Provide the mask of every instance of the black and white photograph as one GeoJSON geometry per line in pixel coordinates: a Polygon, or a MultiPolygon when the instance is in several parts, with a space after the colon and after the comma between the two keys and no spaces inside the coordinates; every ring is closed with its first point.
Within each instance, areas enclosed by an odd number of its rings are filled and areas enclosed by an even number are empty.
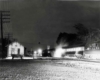
{"type": "Polygon", "coordinates": [[[100,80],[100,0],[0,0],[0,80],[100,80]]]}

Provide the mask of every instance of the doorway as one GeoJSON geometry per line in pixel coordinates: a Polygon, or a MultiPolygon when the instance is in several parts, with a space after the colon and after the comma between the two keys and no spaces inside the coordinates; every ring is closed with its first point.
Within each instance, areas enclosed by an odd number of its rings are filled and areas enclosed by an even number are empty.
{"type": "Polygon", "coordinates": [[[18,55],[20,55],[20,49],[18,49],[18,55]]]}

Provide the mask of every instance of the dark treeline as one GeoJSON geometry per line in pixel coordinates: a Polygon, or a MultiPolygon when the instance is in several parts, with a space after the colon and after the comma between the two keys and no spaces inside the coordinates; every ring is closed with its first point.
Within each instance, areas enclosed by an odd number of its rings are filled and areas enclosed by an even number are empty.
{"type": "MultiPolygon", "coordinates": [[[[16,41],[16,39],[12,39],[8,38],[4,37],[6,38],[3,38],[3,54],[2,51],[2,45],[0,45],[0,57],[3,58],[7,57],[7,52],[9,44],[13,42],[14,41],[16,41]]],[[[0,41],[1,43],[1,38],[0,41]]]]}
{"type": "Polygon", "coordinates": [[[65,33],[60,33],[58,37],[56,42],[58,45],[62,44],[62,45],[66,44],[70,47],[73,47],[77,45],[77,46],[82,45],[82,43],[81,39],[79,39],[78,35],[73,33],[67,33],[63,32],[65,33]]]}
{"type": "Polygon", "coordinates": [[[64,32],[59,34],[57,39],[56,42],[58,45],[60,44],[64,45],[62,44],[68,44],[67,48],[68,47],[82,46],[86,46],[85,47],[90,44],[97,41],[100,41],[100,30],[96,28],[95,29],[91,28],[88,28],[83,25],[84,24],[79,23],[73,26],[76,30],[76,33],[70,33],[64,32]]]}

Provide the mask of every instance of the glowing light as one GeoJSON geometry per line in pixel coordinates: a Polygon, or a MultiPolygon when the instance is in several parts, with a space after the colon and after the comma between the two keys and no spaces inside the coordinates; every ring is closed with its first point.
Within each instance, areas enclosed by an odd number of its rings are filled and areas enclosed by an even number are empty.
{"type": "Polygon", "coordinates": [[[34,54],[38,53],[36,52],[38,51],[34,51],[34,54]]]}
{"type": "Polygon", "coordinates": [[[62,57],[62,55],[65,51],[65,50],[61,48],[57,48],[54,53],[54,57],[62,57]]]}
{"type": "Polygon", "coordinates": [[[50,48],[50,46],[47,46],[48,51],[50,48]]]}
{"type": "Polygon", "coordinates": [[[38,49],[38,53],[42,53],[42,49],[38,49]]]}

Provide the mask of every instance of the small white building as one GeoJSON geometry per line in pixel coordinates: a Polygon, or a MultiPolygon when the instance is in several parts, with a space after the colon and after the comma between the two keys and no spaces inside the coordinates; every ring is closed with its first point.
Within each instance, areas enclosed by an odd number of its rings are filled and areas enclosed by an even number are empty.
{"type": "Polygon", "coordinates": [[[91,59],[100,60],[100,50],[87,50],[83,53],[85,53],[85,58],[87,59],[91,59]]]}
{"type": "Polygon", "coordinates": [[[89,59],[100,60],[100,41],[96,41],[98,42],[94,42],[90,44],[89,44],[84,52],[85,56],[85,58],[89,59]]]}
{"type": "Polygon", "coordinates": [[[11,57],[12,53],[14,55],[24,55],[24,46],[19,43],[19,42],[16,41],[14,42],[9,45],[8,46],[8,55],[6,56],[11,57]]]}

